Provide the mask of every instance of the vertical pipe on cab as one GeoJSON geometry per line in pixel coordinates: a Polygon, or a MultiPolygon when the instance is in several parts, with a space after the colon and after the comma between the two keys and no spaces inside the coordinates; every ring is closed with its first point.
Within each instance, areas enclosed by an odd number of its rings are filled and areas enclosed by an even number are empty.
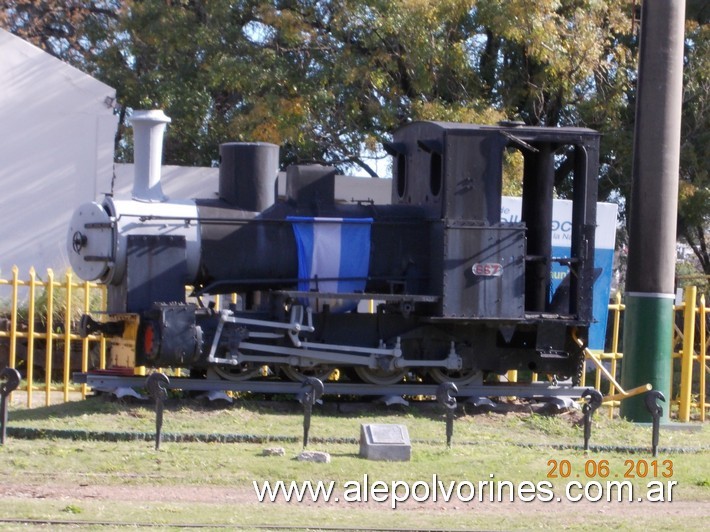
{"type": "Polygon", "coordinates": [[[554,177],[554,158],[550,144],[535,145],[538,151],[524,153],[525,162],[523,180],[522,221],[527,225],[527,261],[525,279],[525,301],[526,311],[535,312],[544,312],[548,304],[551,284],[551,271],[552,239],[551,235],[554,177]]]}

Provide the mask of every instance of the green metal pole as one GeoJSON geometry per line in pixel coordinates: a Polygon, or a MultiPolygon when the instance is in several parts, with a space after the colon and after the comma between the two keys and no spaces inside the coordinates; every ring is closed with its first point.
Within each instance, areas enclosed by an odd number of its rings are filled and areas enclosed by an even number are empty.
{"type": "MultiPolygon", "coordinates": [[[[671,362],[673,327],[673,297],[665,294],[633,293],[626,293],[624,343],[624,353],[622,367],[622,382],[625,390],[651,383],[654,390],[662,391],[667,401],[664,405],[661,422],[668,422],[671,378],[671,362]]],[[[639,395],[621,401],[621,416],[637,422],[652,422],[652,417],[644,403],[644,395],[639,395]]]]}
{"type": "MultiPolygon", "coordinates": [[[[629,243],[622,376],[622,386],[626,390],[649,383],[666,397],[666,406],[670,404],[670,379],[672,348],[676,229],[682,93],[682,78],[685,8],[685,0],[644,0],[642,5],[640,50],[635,130],[634,136],[633,185],[630,203],[629,243]]],[[[622,400],[621,415],[633,421],[646,422],[652,419],[640,397],[622,400]]],[[[663,416],[667,421],[669,407],[665,406],[663,416]]]]}

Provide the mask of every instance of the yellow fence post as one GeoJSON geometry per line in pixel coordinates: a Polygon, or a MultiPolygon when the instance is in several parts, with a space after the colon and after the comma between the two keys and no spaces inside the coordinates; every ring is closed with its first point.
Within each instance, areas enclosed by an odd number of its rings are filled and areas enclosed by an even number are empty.
{"type": "Polygon", "coordinates": [[[707,337],[706,322],[707,310],[705,302],[705,295],[703,294],[700,299],[699,312],[700,321],[699,322],[700,346],[698,358],[699,362],[699,396],[700,418],[703,423],[706,418],[706,372],[710,370],[707,366],[707,350],[708,352],[707,337]]]}
{"type": "Polygon", "coordinates": [[[681,363],[681,388],[679,404],[679,422],[688,422],[690,417],[692,380],[694,351],[695,325],[695,303],[697,290],[695,286],[690,286],[685,289],[685,296],[683,344],[681,363]]]}
{"type": "MultiPolygon", "coordinates": [[[[675,399],[677,395],[675,391],[676,387],[673,376],[678,372],[675,369],[675,359],[681,360],[682,356],[682,352],[684,344],[684,331],[677,325],[679,312],[683,316],[685,309],[685,303],[683,302],[679,304],[675,304],[673,308],[674,312],[674,319],[673,328],[674,326],[673,343],[671,349],[671,356],[669,361],[671,380],[669,393],[670,397],[669,402],[669,409],[675,404],[679,404],[679,399],[675,399]],[[678,350],[675,349],[679,346],[678,350]]],[[[682,322],[682,317],[680,321],[682,322]]]]}
{"type": "MultiPolygon", "coordinates": [[[[613,310],[614,315],[612,329],[612,352],[611,373],[616,379],[617,371],[617,362],[620,357],[619,348],[619,338],[621,318],[621,313],[623,309],[621,297],[621,294],[618,290],[615,295],[613,310]]],[[[610,395],[614,395],[616,391],[613,381],[610,385],[610,395]]],[[[613,402],[609,410],[609,414],[610,418],[613,417],[614,411],[614,405],[613,402]]]]}
{"type": "Polygon", "coordinates": [[[19,281],[18,277],[19,273],[17,266],[13,266],[12,271],[11,305],[10,328],[9,362],[9,366],[16,369],[16,352],[17,330],[18,302],[18,287],[19,281]]]}
{"type": "MultiPolygon", "coordinates": [[[[623,309],[621,294],[618,290],[614,297],[614,302],[611,307],[613,313],[612,334],[611,357],[611,374],[616,380],[617,368],[617,362],[621,355],[619,352],[619,342],[621,318],[621,314],[623,309]]],[[[613,397],[616,393],[616,389],[613,379],[610,383],[609,395],[613,397]]],[[[609,417],[612,418],[614,414],[614,401],[609,406],[609,417]]]]}
{"type": "MultiPolygon", "coordinates": [[[[99,369],[103,370],[106,369],[106,338],[102,333],[100,336],[100,342],[99,369]]],[[[107,308],[107,290],[105,285],[100,285],[101,303],[100,309],[104,312],[107,308]]]]}
{"type": "Polygon", "coordinates": [[[47,304],[46,327],[46,350],[45,373],[45,406],[50,406],[51,402],[51,386],[53,367],[53,351],[54,329],[53,319],[54,291],[54,273],[52,269],[47,269],[47,285],[46,290],[47,304]]]}
{"type": "Polygon", "coordinates": [[[71,344],[71,325],[72,303],[72,274],[71,270],[67,270],[65,278],[66,301],[65,308],[64,333],[64,356],[63,379],[63,392],[64,402],[69,402],[69,378],[70,366],[71,344]]]}
{"type": "MultiPolygon", "coordinates": [[[[87,373],[88,369],[89,339],[88,336],[82,339],[82,348],[81,369],[83,373],[87,373]]],[[[84,288],[84,297],[83,314],[89,314],[90,310],[90,288],[89,281],[85,281],[83,284],[84,288]]],[[[87,389],[87,384],[81,384],[81,391],[82,399],[86,399],[87,389]]]]}
{"type": "Polygon", "coordinates": [[[28,315],[27,319],[28,323],[28,329],[27,336],[28,340],[27,349],[26,373],[27,391],[27,406],[29,409],[32,405],[33,394],[34,364],[34,350],[35,328],[35,285],[36,273],[33,266],[29,271],[29,294],[28,315]]]}
{"type": "Polygon", "coordinates": [[[99,342],[99,369],[102,370],[106,369],[106,338],[101,334],[99,342]]]}

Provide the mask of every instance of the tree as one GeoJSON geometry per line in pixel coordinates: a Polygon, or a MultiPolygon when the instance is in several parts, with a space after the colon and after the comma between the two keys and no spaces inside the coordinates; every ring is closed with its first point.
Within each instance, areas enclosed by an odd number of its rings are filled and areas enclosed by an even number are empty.
{"type": "MultiPolygon", "coordinates": [[[[124,140],[127,108],[163,107],[173,119],[164,151],[166,163],[210,165],[217,157],[217,144],[229,140],[263,140],[282,145],[282,162],[310,161],[359,167],[373,175],[362,155],[377,153],[376,147],[394,129],[409,120],[428,119],[492,123],[504,118],[517,118],[534,125],[586,125],[616,132],[628,130],[628,92],[633,80],[633,40],[630,8],[625,0],[545,0],[533,3],[522,0],[441,0],[433,3],[420,0],[117,0],[113,2],[69,2],[85,9],[94,4],[110,11],[103,19],[96,14],[82,18],[85,36],[72,41],[77,53],[72,62],[116,88],[122,109],[118,160],[130,159],[130,143],[124,140]]],[[[604,154],[605,195],[621,190],[619,145],[609,146],[604,154]]],[[[14,1],[14,15],[32,4],[41,4],[49,14],[51,2],[14,1]]],[[[566,191],[564,166],[557,187],[562,196],[566,191]]],[[[49,25],[37,23],[37,35],[50,32],[49,25]]],[[[63,25],[73,28],[69,14],[63,25]]],[[[15,32],[26,31],[15,23],[15,32]]]]}
{"type": "MultiPolygon", "coordinates": [[[[585,126],[600,131],[602,135],[599,197],[603,200],[621,200],[622,217],[625,197],[630,193],[636,61],[636,39],[633,13],[627,1],[614,0],[605,2],[547,0],[533,3],[522,0],[479,0],[476,5],[478,32],[473,55],[487,93],[486,100],[503,110],[507,116],[521,119],[528,124],[554,126],[585,126]]],[[[564,198],[569,191],[569,168],[562,164],[557,170],[556,187],[558,194],[564,198]]]]}
{"type": "Polygon", "coordinates": [[[117,0],[89,1],[75,0],[0,0],[0,26],[55,56],[81,68],[90,68],[91,57],[98,53],[99,49],[106,45],[106,29],[114,26],[117,21],[121,2],[117,0]]]}
{"type": "Polygon", "coordinates": [[[686,45],[682,118],[681,162],[678,227],[680,235],[692,249],[704,274],[710,276],[710,182],[710,172],[708,166],[710,158],[710,26],[706,19],[704,25],[697,21],[688,21],[686,28],[686,45]]]}
{"type": "MultiPolygon", "coordinates": [[[[188,1],[131,0],[121,2],[119,28],[104,26],[107,45],[83,55],[83,69],[117,88],[122,107],[120,139],[131,132],[125,128],[126,108],[163,107],[173,119],[164,151],[167,163],[209,164],[217,158],[216,145],[224,140],[263,140],[283,145],[283,162],[310,161],[359,166],[372,173],[360,156],[400,124],[415,117],[494,121],[504,116],[478,98],[476,75],[469,62],[466,48],[472,26],[471,2],[449,0],[432,6],[420,1],[325,2],[321,1],[188,1]]],[[[118,142],[118,160],[130,159],[130,142],[118,142]]]]}

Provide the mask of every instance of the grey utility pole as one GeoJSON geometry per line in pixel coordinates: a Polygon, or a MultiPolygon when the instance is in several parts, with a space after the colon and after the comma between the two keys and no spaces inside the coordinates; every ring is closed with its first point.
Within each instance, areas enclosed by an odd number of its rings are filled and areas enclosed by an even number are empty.
{"type": "MultiPolygon", "coordinates": [[[[622,375],[622,387],[629,389],[649,383],[669,398],[673,325],[673,312],[680,136],[685,8],[685,0],[642,0],[640,54],[634,140],[633,181],[630,210],[630,229],[624,329],[624,353],[622,375]]],[[[644,408],[643,397],[638,396],[621,401],[621,415],[633,421],[651,421],[651,414],[644,408]]]]}

